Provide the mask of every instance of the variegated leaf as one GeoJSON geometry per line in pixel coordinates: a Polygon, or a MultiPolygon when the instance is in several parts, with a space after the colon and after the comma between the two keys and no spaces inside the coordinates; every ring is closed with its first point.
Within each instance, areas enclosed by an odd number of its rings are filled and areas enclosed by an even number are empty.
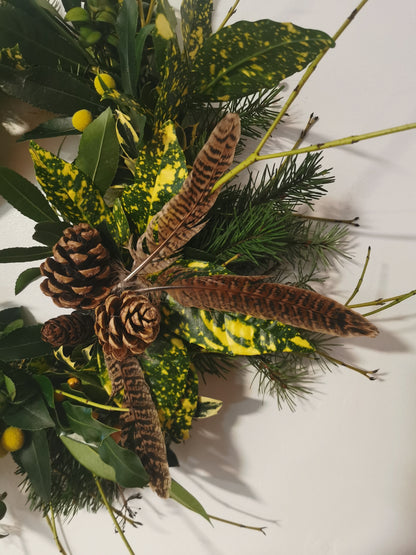
{"type": "Polygon", "coordinates": [[[25,70],[29,66],[25,62],[22,55],[18,44],[12,47],[0,48],[0,64],[10,67],[19,71],[25,70]]]}
{"type": "Polygon", "coordinates": [[[190,61],[194,59],[198,51],[202,46],[204,42],[212,33],[211,22],[213,7],[213,0],[183,0],[181,7],[181,16],[182,32],[185,51],[190,61]]]}

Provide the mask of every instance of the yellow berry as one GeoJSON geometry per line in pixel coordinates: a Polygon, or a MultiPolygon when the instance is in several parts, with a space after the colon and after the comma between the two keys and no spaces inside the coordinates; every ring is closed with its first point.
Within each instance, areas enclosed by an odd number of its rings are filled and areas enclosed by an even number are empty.
{"type": "Polygon", "coordinates": [[[81,383],[79,379],[75,377],[72,377],[68,379],[67,382],[70,388],[75,389],[80,389],[81,383]]]}
{"type": "Polygon", "coordinates": [[[81,109],[74,113],[72,119],[72,124],[74,128],[82,132],[92,121],[93,119],[92,113],[88,110],[84,109],[81,109]]]}
{"type": "Polygon", "coordinates": [[[105,73],[101,73],[96,76],[94,80],[94,86],[98,94],[102,95],[105,91],[109,89],[113,89],[116,87],[116,83],[111,75],[105,73]]]}
{"type": "Polygon", "coordinates": [[[24,443],[24,433],[21,429],[16,427],[11,426],[6,428],[3,433],[0,442],[1,446],[5,451],[9,452],[13,452],[18,450],[22,448],[24,443]]]}

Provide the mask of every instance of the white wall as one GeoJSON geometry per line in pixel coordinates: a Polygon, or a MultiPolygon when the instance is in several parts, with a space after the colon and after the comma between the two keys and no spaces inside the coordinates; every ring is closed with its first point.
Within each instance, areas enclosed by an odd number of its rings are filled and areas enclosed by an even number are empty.
{"type": "MultiPolygon", "coordinates": [[[[171,502],[162,502],[146,490],[138,516],[144,525],[136,530],[127,527],[127,536],[138,554],[251,555],[411,555],[416,553],[416,432],[416,299],[373,318],[382,331],[376,340],[346,340],[342,357],[367,369],[380,367],[382,379],[372,383],[348,369],[338,369],[320,379],[316,394],[292,413],[287,408],[279,412],[273,399],[260,399],[249,374],[234,376],[227,382],[211,379],[204,389],[205,394],[225,400],[219,417],[195,425],[190,442],[176,449],[182,468],[172,470],[173,477],[195,494],[210,514],[252,525],[267,526],[266,535],[217,523],[212,526],[171,502]]],[[[416,121],[415,95],[416,5],[412,0],[371,0],[325,59],[290,112],[289,125],[275,133],[275,147],[287,149],[311,112],[321,117],[307,140],[317,142],[416,121]]],[[[355,286],[368,245],[372,245],[372,259],[359,299],[367,300],[416,288],[415,242],[416,238],[415,131],[325,152],[325,165],[333,167],[337,180],[318,210],[320,215],[343,217],[360,216],[361,227],[354,231],[354,261],[338,269],[331,294],[343,300],[355,286]]],[[[11,457],[1,460],[0,491],[8,490],[8,516],[1,522],[9,527],[10,536],[0,541],[0,552],[9,555],[53,554],[57,551],[45,521],[26,510],[24,496],[16,492],[11,457]]],[[[333,33],[355,6],[354,0],[240,1],[238,19],[272,18],[333,33]]],[[[60,531],[74,555],[124,553],[120,539],[114,532],[107,513],[96,515],[80,514],[60,531]]],[[[24,265],[3,265],[0,304],[25,304],[39,320],[56,315],[56,308],[33,287],[13,299],[14,281],[24,265]]],[[[2,201],[0,205],[0,248],[31,244],[31,224],[2,201]]],[[[13,146],[11,138],[1,134],[0,163],[12,166],[26,175],[33,175],[25,145],[13,146]]],[[[218,12],[225,13],[232,1],[219,0],[218,12]]]]}

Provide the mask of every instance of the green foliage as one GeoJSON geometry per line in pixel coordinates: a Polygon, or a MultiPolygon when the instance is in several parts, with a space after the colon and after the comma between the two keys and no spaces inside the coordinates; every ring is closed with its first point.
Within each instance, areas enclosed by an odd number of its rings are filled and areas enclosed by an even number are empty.
{"type": "Polygon", "coordinates": [[[182,505],[188,509],[200,515],[207,520],[210,521],[210,517],[202,506],[193,495],[192,495],[176,481],[172,480],[170,492],[170,498],[174,500],[182,505]]]}
{"type": "Polygon", "coordinates": [[[42,123],[37,126],[36,128],[25,133],[18,139],[19,142],[29,140],[35,140],[71,135],[79,134],[79,131],[73,128],[72,121],[72,117],[57,117],[42,123]]]}
{"type": "Polygon", "coordinates": [[[140,59],[138,56],[141,50],[136,48],[136,33],[138,22],[138,6],[136,0],[123,0],[118,14],[115,28],[118,36],[118,50],[120,62],[120,72],[123,91],[127,94],[134,96],[137,90],[137,86],[140,68],[140,59]]]}
{"type": "Polygon", "coordinates": [[[78,462],[96,476],[111,481],[116,482],[116,476],[114,468],[103,461],[97,451],[97,449],[63,434],[61,434],[60,438],[63,444],[78,462]]]}
{"type": "Polygon", "coordinates": [[[39,267],[35,267],[33,268],[29,268],[23,271],[18,277],[15,284],[15,295],[17,295],[21,292],[31,283],[40,277],[41,275],[39,267]]]}
{"type": "Polygon", "coordinates": [[[17,329],[0,339],[0,360],[8,362],[9,361],[19,360],[23,358],[34,358],[46,355],[51,353],[52,349],[50,345],[41,340],[40,333],[41,325],[35,325],[17,329]]]}
{"type": "Polygon", "coordinates": [[[116,479],[117,483],[126,488],[140,488],[146,486],[148,482],[148,476],[138,456],[133,452],[118,445],[111,437],[108,437],[99,445],[98,452],[102,460],[113,467],[115,471],[116,479]]]}
{"type": "Polygon", "coordinates": [[[71,429],[82,437],[88,443],[95,443],[99,444],[117,430],[117,429],[105,425],[92,417],[92,409],[88,407],[77,406],[72,403],[65,401],[62,405],[71,429]]]}
{"type": "Polygon", "coordinates": [[[265,19],[253,22],[241,21],[224,28],[209,37],[198,51],[193,61],[193,92],[206,100],[227,100],[255,93],[264,88],[268,89],[276,86],[281,80],[301,70],[316,57],[321,50],[334,44],[331,38],[323,32],[301,28],[290,23],[278,23],[265,19]]]}
{"type": "Polygon", "coordinates": [[[27,435],[23,448],[13,454],[16,463],[25,471],[33,489],[36,494],[45,504],[49,502],[51,493],[51,467],[48,442],[45,429],[33,431],[27,435]]]}
{"type": "Polygon", "coordinates": [[[43,259],[51,255],[52,253],[51,249],[46,247],[39,247],[17,247],[7,248],[0,250],[0,263],[25,262],[43,259]]]}
{"type": "Polygon", "coordinates": [[[181,7],[181,23],[184,48],[189,62],[191,63],[200,49],[203,45],[205,41],[212,33],[211,22],[213,7],[213,0],[183,0],[181,7]]]}

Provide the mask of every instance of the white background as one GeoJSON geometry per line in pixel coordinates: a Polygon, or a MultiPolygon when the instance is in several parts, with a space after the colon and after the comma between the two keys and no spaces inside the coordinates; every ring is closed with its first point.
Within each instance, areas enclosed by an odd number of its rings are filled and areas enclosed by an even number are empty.
{"type": "MultiPolygon", "coordinates": [[[[382,378],[374,383],[347,369],[337,369],[317,381],[316,394],[291,413],[287,408],[279,412],[273,398],[259,399],[251,374],[233,375],[227,382],[212,379],[203,389],[204,394],[225,400],[222,412],[215,418],[195,424],[190,442],[175,449],[182,466],[171,473],[201,501],[209,513],[250,525],[267,526],[266,535],[215,522],[213,526],[170,501],[160,501],[149,490],[137,505],[143,526],[138,529],[127,528],[127,536],[137,554],[146,554],[247,555],[412,555],[416,553],[416,320],[415,316],[416,298],[373,318],[381,332],[378,338],[349,340],[338,354],[348,361],[369,369],[381,367],[382,378]]],[[[312,143],[416,121],[415,95],[416,5],[412,0],[371,0],[325,58],[290,112],[289,124],[274,133],[274,149],[288,149],[312,111],[321,118],[307,139],[312,143]]],[[[316,212],[321,215],[341,217],[360,216],[361,226],[353,234],[354,261],[337,268],[328,293],[342,301],[350,294],[360,273],[368,245],[373,246],[370,267],[359,298],[363,301],[416,289],[415,243],[416,239],[415,132],[411,131],[325,152],[325,165],[334,168],[336,182],[316,212]]],[[[25,508],[25,497],[17,491],[12,458],[1,459],[0,491],[8,491],[8,514],[1,524],[11,534],[0,542],[0,552],[9,555],[53,554],[57,551],[45,521],[25,508]]],[[[355,0],[279,0],[241,0],[235,20],[269,18],[321,29],[332,35],[355,6],[355,0]]],[[[93,515],[82,512],[59,531],[71,555],[125,553],[106,512],[93,515]]],[[[24,304],[39,321],[57,315],[57,308],[33,286],[14,299],[14,280],[25,266],[19,264],[2,266],[1,307],[24,304]]],[[[0,248],[31,245],[32,224],[3,201],[0,205],[0,248]]],[[[34,178],[25,144],[18,145],[2,130],[0,162],[34,178]]],[[[219,0],[215,21],[219,23],[232,1],[219,0]]]]}

